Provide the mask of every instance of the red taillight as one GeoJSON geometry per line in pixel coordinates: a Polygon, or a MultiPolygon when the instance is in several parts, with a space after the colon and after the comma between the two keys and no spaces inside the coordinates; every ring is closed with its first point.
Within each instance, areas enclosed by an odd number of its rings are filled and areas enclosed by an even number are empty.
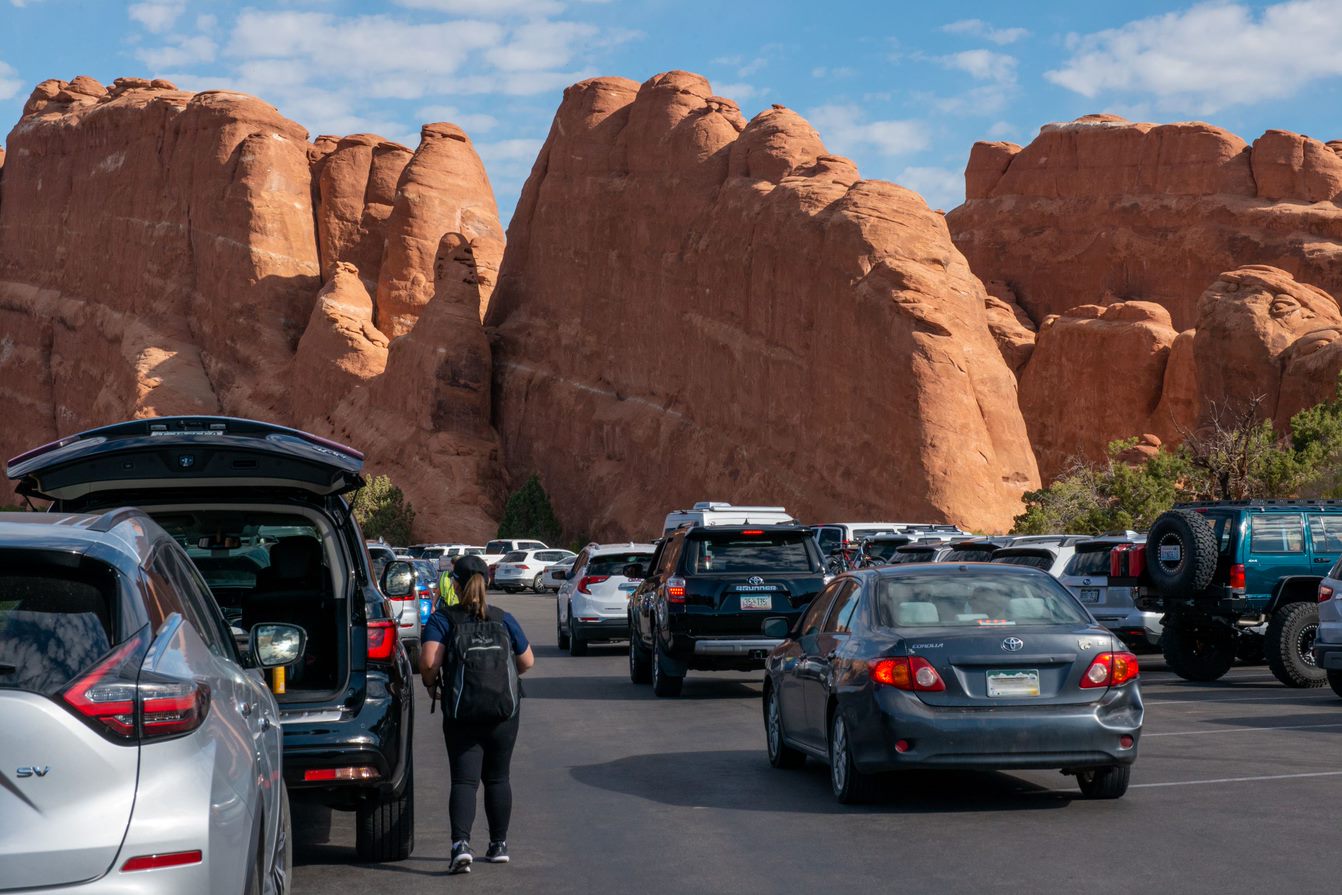
{"type": "Polygon", "coordinates": [[[392,662],[398,637],[395,621],[387,619],[377,619],[367,621],[367,657],[369,661],[378,662],[392,662]]]}
{"type": "Polygon", "coordinates": [[[880,659],[870,666],[869,675],[875,683],[909,691],[938,692],[946,690],[944,682],[934,667],[923,657],[892,657],[880,659]]]}
{"type": "Polygon", "coordinates": [[[1136,656],[1128,652],[1105,653],[1098,654],[1081,679],[1080,686],[1085,689],[1119,686],[1137,678],[1139,674],[1139,664],[1136,656]]]}
{"type": "Polygon", "coordinates": [[[1241,564],[1233,564],[1229,571],[1229,585],[1232,590],[1243,591],[1246,589],[1246,577],[1245,566],[1241,564]]]}
{"type": "Polygon", "coordinates": [[[762,536],[765,532],[762,530],[744,530],[740,533],[745,536],[762,536]]]}
{"type": "Polygon", "coordinates": [[[1333,598],[1334,594],[1334,589],[1328,585],[1320,584],[1317,598],[1319,602],[1324,602],[1333,598]]]}
{"type": "Polygon", "coordinates": [[[202,682],[164,679],[145,680],[143,675],[139,687],[141,703],[141,727],[144,738],[175,736],[195,730],[204,720],[208,712],[210,697],[209,687],[202,682]]]}
{"type": "Polygon", "coordinates": [[[134,738],[136,734],[137,681],[140,667],[148,647],[149,637],[147,627],[112,650],[61,692],[60,698],[94,729],[128,739],[134,738]]]}
{"type": "Polygon", "coordinates": [[[136,856],[127,860],[121,868],[122,872],[130,872],[165,868],[195,864],[202,862],[202,850],[197,850],[179,852],[136,856]]]}
{"type": "Polygon", "coordinates": [[[589,575],[581,578],[577,588],[580,593],[587,594],[591,594],[590,585],[597,584],[606,581],[611,576],[607,575],[589,575]]]}
{"type": "Polygon", "coordinates": [[[377,768],[370,766],[351,766],[353,767],[308,769],[304,773],[304,782],[364,781],[379,779],[381,775],[377,768]]]}
{"type": "Polygon", "coordinates": [[[686,581],[682,578],[674,577],[667,580],[666,587],[666,598],[669,603],[684,604],[686,597],[686,581]]]}

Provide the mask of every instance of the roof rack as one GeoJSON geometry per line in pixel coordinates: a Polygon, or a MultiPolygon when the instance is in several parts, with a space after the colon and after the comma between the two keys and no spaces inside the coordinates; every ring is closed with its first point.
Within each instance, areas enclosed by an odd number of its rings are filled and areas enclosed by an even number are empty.
{"type": "Polygon", "coordinates": [[[121,523],[133,518],[144,518],[145,514],[140,509],[132,507],[118,507],[105,512],[87,526],[88,530],[100,533],[107,533],[121,523]]]}
{"type": "Polygon", "coordinates": [[[1224,507],[1266,507],[1285,506],[1289,507],[1302,506],[1333,506],[1342,507],[1342,500],[1336,499],[1270,499],[1221,500],[1182,502],[1174,504],[1174,509],[1186,509],[1224,507]]]}

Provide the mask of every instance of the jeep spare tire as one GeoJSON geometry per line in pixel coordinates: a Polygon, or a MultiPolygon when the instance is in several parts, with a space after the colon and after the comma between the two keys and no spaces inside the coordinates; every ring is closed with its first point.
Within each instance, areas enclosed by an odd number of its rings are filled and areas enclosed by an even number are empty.
{"type": "Polygon", "coordinates": [[[1210,585],[1216,572],[1219,548],[1214,530],[1202,515],[1188,510],[1171,510],[1162,514],[1151,526],[1148,534],[1146,555],[1148,576],[1161,593],[1171,595],[1200,592],[1210,585]]]}

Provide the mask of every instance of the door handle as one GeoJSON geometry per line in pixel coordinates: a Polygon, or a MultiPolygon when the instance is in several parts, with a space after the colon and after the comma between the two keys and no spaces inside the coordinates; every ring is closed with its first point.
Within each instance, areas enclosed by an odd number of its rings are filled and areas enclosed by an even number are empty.
{"type": "Polygon", "coordinates": [[[1328,563],[1332,560],[1326,557],[1315,557],[1313,560],[1314,563],[1328,563]]]}

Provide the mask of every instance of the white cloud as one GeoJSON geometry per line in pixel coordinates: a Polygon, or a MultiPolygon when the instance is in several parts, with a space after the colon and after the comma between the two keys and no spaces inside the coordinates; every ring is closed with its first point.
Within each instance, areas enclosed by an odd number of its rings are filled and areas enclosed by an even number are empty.
{"type": "Polygon", "coordinates": [[[1342,76],[1342,54],[1336,50],[1342,39],[1342,5],[1336,0],[1287,0],[1256,11],[1241,3],[1206,2],[1186,10],[1133,21],[1119,28],[1067,38],[1071,56],[1062,66],[1044,76],[1054,83],[1091,99],[1109,91],[1156,96],[1164,107],[1182,107],[1203,115],[1231,105],[1289,97],[1319,79],[1342,76]]]}
{"type": "Polygon", "coordinates": [[[465,113],[453,106],[439,105],[429,105],[421,108],[415,113],[417,118],[424,122],[446,121],[457,124],[469,133],[482,133],[494,129],[499,123],[498,119],[491,115],[483,113],[465,113]]]}
{"type": "Polygon", "coordinates": [[[896,178],[896,182],[921,194],[931,208],[948,210],[964,202],[964,178],[962,172],[943,167],[927,166],[911,166],[904,168],[896,178]]]}
{"type": "Polygon", "coordinates": [[[539,21],[524,24],[516,28],[505,43],[486,51],[485,56],[495,67],[503,71],[532,71],[559,68],[568,64],[576,52],[597,35],[598,29],[590,25],[570,22],[539,21]]]}
{"type": "Polygon", "coordinates": [[[1002,84],[1015,84],[1017,59],[1007,54],[983,49],[975,49],[935,58],[945,67],[966,72],[976,79],[991,81],[1002,84]]]}
{"type": "Polygon", "coordinates": [[[201,14],[196,17],[196,27],[198,31],[207,32],[214,31],[218,25],[218,17],[212,14],[201,14]]]}
{"type": "Polygon", "coordinates": [[[0,61],[0,100],[6,100],[12,98],[18,94],[22,88],[22,81],[18,78],[16,70],[5,62],[0,61]]]}
{"type": "Polygon", "coordinates": [[[484,17],[499,17],[526,14],[539,17],[558,13],[563,10],[564,4],[555,0],[394,0],[395,4],[408,9],[423,10],[453,14],[484,17]]]}
{"type": "Polygon", "coordinates": [[[740,102],[750,100],[762,92],[748,83],[733,83],[727,82],[715,84],[713,90],[716,95],[740,102]]]}
{"type": "Polygon", "coordinates": [[[535,160],[543,144],[543,139],[515,138],[476,144],[478,152],[485,161],[508,162],[525,161],[528,166],[535,160]]]}
{"type": "Polygon", "coordinates": [[[958,21],[942,26],[941,31],[948,33],[981,38],[999,45],[1005,45],[1013,43],[1029,35],[1029,30],[1019,27],[997,28],[980,19],[967,19],[958,21]]]}
{"type": "Polygon", "coordinates": [[[842,154],[854,154],[855,150],[868,148],[887,156],[905,155],[922,150],[930,144],[925,123],[915,120],[888,120],[864,121],[862,108],[855,105],[830,104],[818,107],[810,111],[807,118],[820,134],[827,147],[842,154]]]}
{"type": "Polygon", "coordinates": [[[826,78],[847,78],[857,75],[856,69],[846,66],[833,67],[823,66],[819,66],[812,69],[810,73],[813,78],[823,79],[826,78]]]}
{"type": "Polygon", "coordinates": [[[149,2],[132,3],[128,8],[129,17],[134,21],[138,22],[151,32],[159,34],[170,29],[185,10],[185,0],[149,0],[149,2]]]}
{"type": "Polygon", "coordinates": [[[1017,131],[1016,127],[1007,121],[997,121],[987,129],[987,136],[996,139],[1002,139],[1014,135],[1017,131]]]}
{"type": "Polygon", "coordinates": [[[174,38],[168,46],[139,48],[135,52],[135,56],[157,73],[173,68],[187,67],[196,64],[214,61],[218,47],[213,40],[204,36],[174,38]]]}

